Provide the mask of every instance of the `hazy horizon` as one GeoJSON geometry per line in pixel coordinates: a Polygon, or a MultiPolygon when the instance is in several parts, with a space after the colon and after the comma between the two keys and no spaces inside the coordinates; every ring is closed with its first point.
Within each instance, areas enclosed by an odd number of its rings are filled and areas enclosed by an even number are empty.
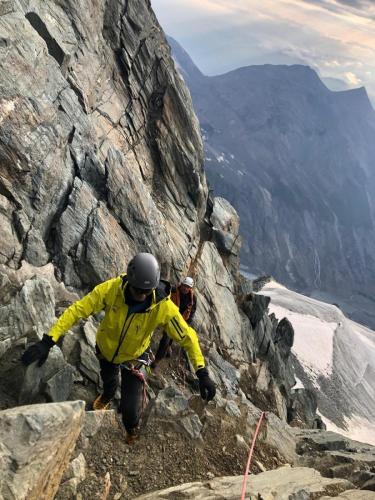
{"type": "Polygon", "coordinates": [[[153,0],[152,5],[165,32],[177,40],[188,53],[202,72],[209,76],[227,72],[242,66],[261,64],[303,64],[312,67],[332,90],[340,90],[365,86],[373,105],[375,104],[375,32],[373,25],[375,18],[375,4],[366,0],[264,0],[189,0],[177,0],[153,0]]]}

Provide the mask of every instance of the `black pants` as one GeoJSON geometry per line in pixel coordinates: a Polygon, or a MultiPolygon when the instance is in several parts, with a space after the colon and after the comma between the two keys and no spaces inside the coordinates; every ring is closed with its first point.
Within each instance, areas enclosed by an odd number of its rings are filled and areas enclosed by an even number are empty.
{"type": "MultiPolygon", "coordinates": [[[[134,375],[131,370],[121,367],[121,407],[122,419],[125,427],[128,432],[135,428],[138,424],[141,417],[144,393],[144,382],[134,375]]],[[[100,368],[100,372],[103,383],[103,397],[109,401],[114,397],[118,386],[120,367],[106,360],[99,356],[100,368]]]]}

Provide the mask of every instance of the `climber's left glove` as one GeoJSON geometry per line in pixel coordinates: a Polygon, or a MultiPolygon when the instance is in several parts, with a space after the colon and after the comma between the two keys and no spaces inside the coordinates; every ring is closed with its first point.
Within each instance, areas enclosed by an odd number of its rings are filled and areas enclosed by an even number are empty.
{"type": "Polygon", "coordinates": [[[197,370],[196,374],[199,380],[199,386],[202,399],[208,401],[212,400],[215,396],[216,392],[216,387],[214,382],[209,376],[207,368],[202,368],[197,370]]]}
{"type": "Polygon", "coordinates": [[[40,367],[43,365],[47,358],[50,350],[55,344],[51,337],[47,335],[43,335],[42,340],[30,346],[23,354],[21,358],[22,363],[27,366],[34,362],[34,361],[38,361],[38,366],[40,367]]]}

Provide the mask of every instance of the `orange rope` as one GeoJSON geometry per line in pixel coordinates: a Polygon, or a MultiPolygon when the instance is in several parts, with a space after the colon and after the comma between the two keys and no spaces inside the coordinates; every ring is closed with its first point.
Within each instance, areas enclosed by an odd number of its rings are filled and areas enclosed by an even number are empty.
{"type": "Polygon", "coordinates": [[[255,445],[263,419],[267,418],[266,417],[266,413],[262,412],[257,425],[253,438],[249,454],[245,472],[243,480],[241,496],[241,500],[245,500],[247,482],[251,463],[255,445]]]}

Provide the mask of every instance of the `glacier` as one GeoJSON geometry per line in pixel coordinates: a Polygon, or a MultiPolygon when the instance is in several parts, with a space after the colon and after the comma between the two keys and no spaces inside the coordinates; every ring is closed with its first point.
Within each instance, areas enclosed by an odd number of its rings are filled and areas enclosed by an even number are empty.
{"type": "Polygon", "coordinates": [[[347,318],[337,306],[308,297],[292,291],[272,280],[258,293],[272,298],[268,309],[280,320],[286,316],[294,327],[295,336],[292,351],[294,355],[299,387],[301,383],[315,392],[318,399],[318,410],[329,430],[335,431],[354,439],[375,445],[375,332],[366,327],[347,318]]]}

